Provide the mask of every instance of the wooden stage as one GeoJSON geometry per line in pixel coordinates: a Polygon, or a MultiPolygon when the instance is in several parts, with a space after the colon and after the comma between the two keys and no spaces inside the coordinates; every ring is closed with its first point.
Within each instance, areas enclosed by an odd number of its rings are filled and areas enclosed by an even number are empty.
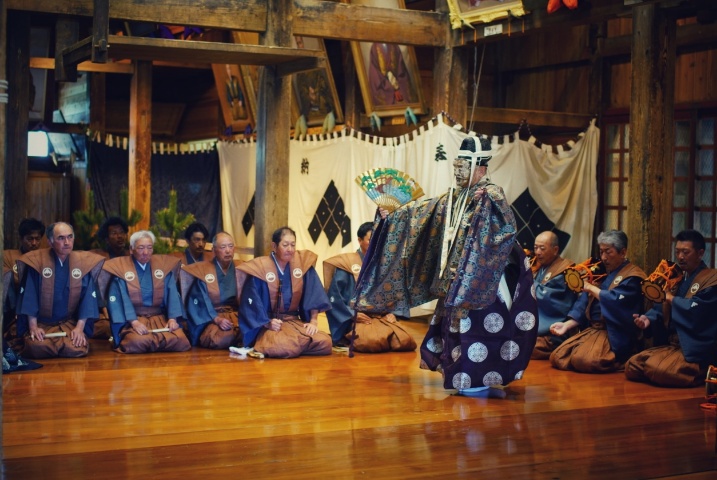
{"type": "MultiPolygon", "coordinates": [[[[717,478],[715,412],[701,409],[705,388],[666,389],[628,382],[622,374],[589,375],[553,370],[546,361],[532,361],[523,378],[491,398],[465,398],[443,389],[441,375],[419,369],[418,352],[383,354],[359,354],[349,359],[346,354],[285,360],[232,359],[228,352],[199,349],[179,354],[120,355],[109,350],[105,342],[93,341],[91,354],[85,359],[45,360],[40,370],[3,375],[4,479],[188,479],[407,478],[564,479],[717,478]]],[[[427,327],[424,321],[403,322],[419,343],[427,327]]]]}

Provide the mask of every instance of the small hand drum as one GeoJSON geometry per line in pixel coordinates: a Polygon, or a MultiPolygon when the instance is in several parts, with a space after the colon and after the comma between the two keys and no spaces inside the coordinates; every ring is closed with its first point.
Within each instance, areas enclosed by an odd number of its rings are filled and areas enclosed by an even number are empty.
{"type": "Polygon", "coordinates": [[[599,260],[591,257],[579,264],[573,266],[566,269],[564,274],[567,287],[575,293],[582,293],[585,282],[593,284],[606,276],[606,274],[603,263],[599,260]]]}
{"type": "Polygon", "coordinates": [[[713,411],[717,410],[717,367],[713,366],[709,366],[707,372],[705,383],[705,390],[706,388],[705,397],[707,401],[703,403],[699,406],[704,409],[713,411]]]}
{"type": "Polygon", "coordinates": [[[683,272],[679,266],[675,263],[667,260],[662,260],[658,265],[653,273],[641,281],[641,287],[643,295],[649,300],[656,303],[662,303],[665,299],[667,291],[672,292],[676,286],[678,282],[682,280],[683,276],[683,272]]]}

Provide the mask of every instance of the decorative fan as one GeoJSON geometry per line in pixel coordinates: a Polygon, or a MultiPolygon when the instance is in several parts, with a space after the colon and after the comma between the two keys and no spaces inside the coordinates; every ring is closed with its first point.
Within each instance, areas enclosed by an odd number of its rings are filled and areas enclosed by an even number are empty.
{"type": "Polygon", "coordinates": [[[357,177],[356,181],[367,194],[371,200],[379,206],[391,212],[411,201],[420,197],[425,194],[419,184],[407,174],[396,169],[392,168],[375,168],[367,171],[357,177]]]}

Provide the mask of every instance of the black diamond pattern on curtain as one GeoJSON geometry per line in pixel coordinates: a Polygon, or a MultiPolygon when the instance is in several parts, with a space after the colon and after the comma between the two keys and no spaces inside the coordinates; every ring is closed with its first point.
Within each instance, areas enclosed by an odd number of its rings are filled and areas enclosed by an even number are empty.
{"type": "Polygon", "coordinates": [[[255,207],[255,194],[254,194],[246,211],[242,219],[242,224],[244,231],[245,235],[248,235],[254,223],[255,207]]]}
{"type": "Polygon", "coordinates": [[[333,181],[332,180],[327,188],[310,224],[308,232],[315,244],[316,244],[322,232],[326,235],[330,246],[336,240],[337,236],[341,235],[342,248],[351,243],[351,224],[350,219],[346,214],[344,207],[344,203],[333,181]]]}
{"type": "Polygon", "coordinates": [[[562,251],[570,239],[570,235],[566,232],[559,230],[540,208],[531,195],[527,188],[511,205],[516,218],[517,230],[517,240],[524,249],[533,250],[535,237],[543,231],[552,231],[557,235],[559,243],[559,250],[562,251]]]}

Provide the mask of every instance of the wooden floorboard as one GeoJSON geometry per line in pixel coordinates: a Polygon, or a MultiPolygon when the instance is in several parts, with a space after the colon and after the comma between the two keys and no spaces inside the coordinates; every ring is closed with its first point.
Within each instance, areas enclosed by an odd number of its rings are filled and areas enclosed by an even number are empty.
{"type": "MultiPolygon", "coordinates": [[[[589,375],[553,370],[547,362],[531,362],[523,379],[487,398],[465,398],[443,389],[440,374],[418,369],[418,352],[383,354],[359,354],[350,359],[345,354],[284,360],[232,359],[227,352],[198,349],[179,354],[121,355],[110,351],[105,343],[93,340],[91,354],[85,359],[46,360],[41,370],[3,375],[3,466],[5,479],[264,478],[474,478],[561,479],[717,478],[716,413],[699,408],[704,399],[704,388],[664,389],[626,381],[622,374],[589,375]]],[[[403,322],[419,343],[428,326],[422,321],[403,322]]]]}

